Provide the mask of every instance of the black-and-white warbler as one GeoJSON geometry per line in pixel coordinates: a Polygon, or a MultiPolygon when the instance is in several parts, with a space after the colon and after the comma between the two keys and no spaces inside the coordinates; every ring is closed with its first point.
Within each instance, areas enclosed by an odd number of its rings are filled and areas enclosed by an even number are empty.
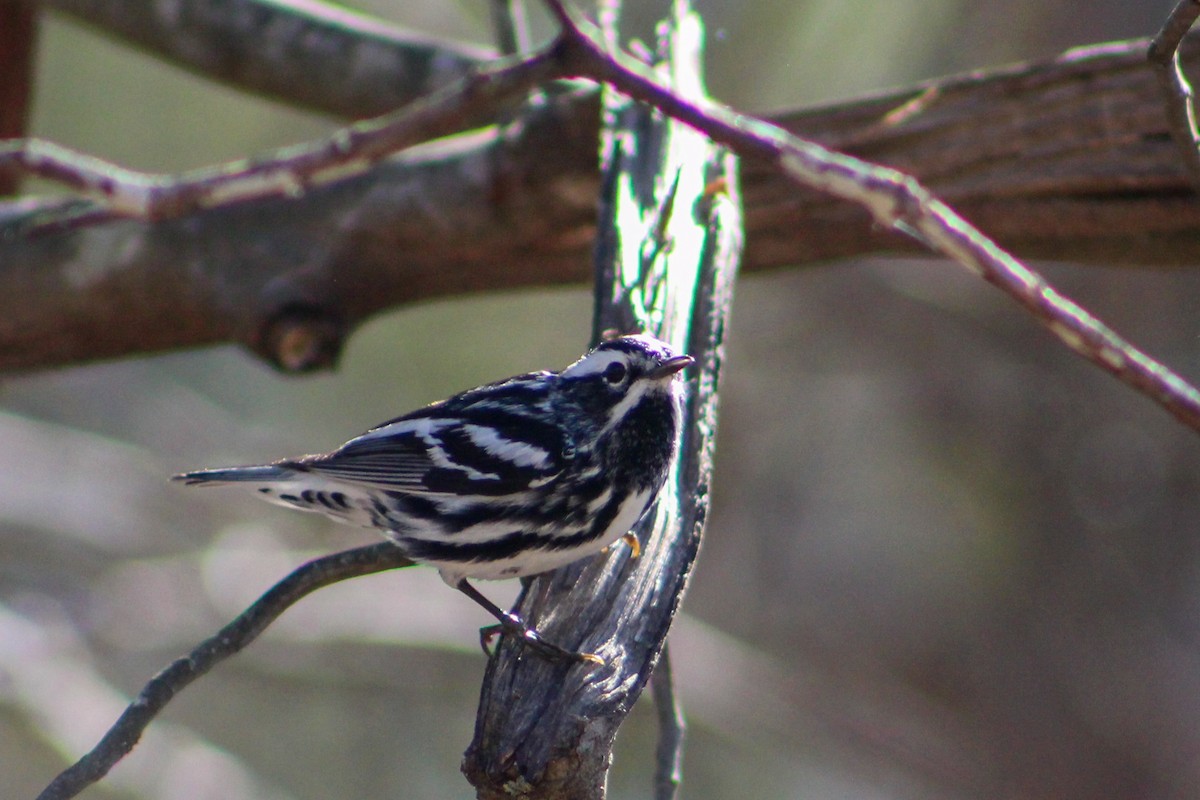
{"type": "Polygon", "coordinates": [[[627,534],[653,503],[666,478],[679,442],[681,382],[675,376],[694,360],[647,334],[608,339],[560,372],[538,371],[472,389],[377,426],[330,453],[278,461],[267,465],[205,470],[174,476],[187,484],[240,484],[281,505],[324,514],[341,522],[379,529],[410,559],[437,567],[444,581],[476,601],[500,621],[500,627],[550,657],[599,660],[544,641],[517,616],[504,612],[470,585],[468,578],[495,579],[529,576],[557,568],[599,551],[627,534]]]}

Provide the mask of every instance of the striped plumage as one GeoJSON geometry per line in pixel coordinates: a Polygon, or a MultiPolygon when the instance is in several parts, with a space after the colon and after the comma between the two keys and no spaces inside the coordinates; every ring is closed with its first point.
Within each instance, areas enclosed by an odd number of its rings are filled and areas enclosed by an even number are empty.
{"type": "Polygon", "coordinates": [[[668,473],[679,440],[681,383],[675,375],[693,361],[652,336],[636,335],[607,340],[562,371],[530,373],[469,390],[373,428],[331,453],[283,460],[267,465],[198,471],[175,477],[189,484],[237,484],[257,490],[263,498],[290,507],[322,513],[338,521],[379,529],[411,559],[437,567],[445,581],[482,603],[508,629],[536,642],[537,635],[481,597],[465,579],[497,579],[538,574],[597,552],[628,532],[651,506],[668,473]]]}

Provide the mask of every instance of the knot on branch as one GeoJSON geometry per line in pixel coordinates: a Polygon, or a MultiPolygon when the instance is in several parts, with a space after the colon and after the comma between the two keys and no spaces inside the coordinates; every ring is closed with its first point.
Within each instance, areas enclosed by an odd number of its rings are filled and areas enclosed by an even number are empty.
{"type": "Polygon", "coordinates": [[[334,368],[343,348],[348,331],[344,316],[327,305],[300,301],[284,304],[264,318],[251,346],[253,350],[282,372],[296,374],[334,368]]]}

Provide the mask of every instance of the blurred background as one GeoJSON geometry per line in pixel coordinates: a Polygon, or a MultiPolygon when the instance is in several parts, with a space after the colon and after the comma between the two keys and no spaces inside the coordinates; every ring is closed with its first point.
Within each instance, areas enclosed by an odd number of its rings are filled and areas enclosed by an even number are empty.
{"type": "MultiPolygon", "coordinates": [[[[999,293],[944,262],[905,259],[836,264],[746,277],[739,285],[725,377],[714,505],[706,541],[672,643],[681,697],[690,717],[684,795],[689,798],[1184,798],[1200,790],[1200,440],[1157,407],[1069,353],[999,293]]],[[[147,678],[225,622],[303,559],[372,541],[371,535],[229,492],[188,490],[166,481],[176,471],[326,450],[380,421],[463,388],[520,371],[565,365],[585,349],[592,300],[585,288],[437,302],[379,318],[354,335],[336,374],[287,379],[232,346],[5,378],[0,391],[0,795],[32,798],[57,771],[91,747],[147,678]]],[[[302,601],[250,648],[178,696],[130,757],[87,798],[470,798],[457,766],[471,735],[484,658],[476,645],[484,614],[427,570],[413,569],[343,583],[302,601]]],[[[709,87],[718,98],[749,111],[794,108],[964,70],[1052,55],[1074,45],[1153,34],[1174,2],[1114,0],[795,0],[789,3],[698,1],[709,27],[709,87]]],[[[33,133],[141,169],[170,170],[203,165],[322,135],[337,125],[200,81],[50,15],[42,27],[33,133]]],[[[1194,382],[1200,379],[1200,273],[1122,270],[1038,264],[1069,295],[1194,382]]],[[[489,43],[484,3],[377,2],[348,4],[435,35],[489,43]]],[[[647,697],[622,729],[610,782],[613,799],[649,796],[656,727],[647,697]]],[[[515,586],[488,585],[498,601],[513,597],[515,586]]]]}

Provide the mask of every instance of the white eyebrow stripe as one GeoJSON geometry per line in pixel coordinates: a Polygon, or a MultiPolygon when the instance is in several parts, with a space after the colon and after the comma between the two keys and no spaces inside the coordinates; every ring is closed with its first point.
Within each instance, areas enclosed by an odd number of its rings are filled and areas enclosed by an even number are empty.
{"type": "Polygon", "coordinates": [[[628,364],[629,360],[628,354],[620,351],[600,351],[590,353],[565,369],[561,374],[565,377],[580,377],[604,373],[604,369],[612,363],[619,362],[628,364]]]}
{"type": "Polygon", "coordinates": [[[515,441],[501,436],[494,428],[473,424],[465,424],[462,429],[472,442],[490,454],[520,467],[544,468],[548,465],[550,454],[544,449],[523,441],[515,441]]]}

